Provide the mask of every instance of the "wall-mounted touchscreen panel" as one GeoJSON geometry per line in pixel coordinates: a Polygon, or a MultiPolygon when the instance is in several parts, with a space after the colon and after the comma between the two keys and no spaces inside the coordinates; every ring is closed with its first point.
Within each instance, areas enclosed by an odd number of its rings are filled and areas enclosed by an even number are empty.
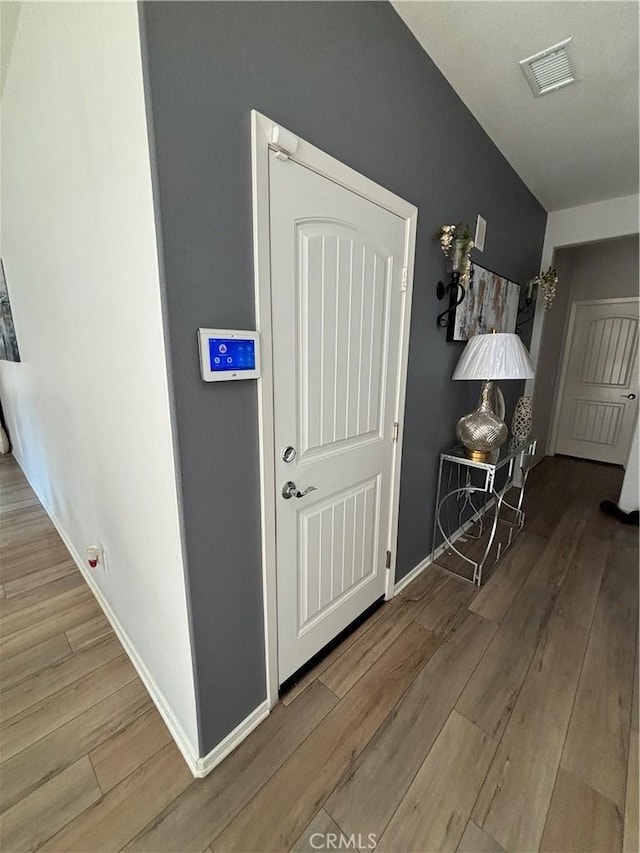
{"type": "Polygon", "coordinates": [[[259,378],[260,374],[260,361],[259,336],[257,332],[239,330],[201,329],[198,332],[201,372],[204,381],[218,381],[259,378]]]}

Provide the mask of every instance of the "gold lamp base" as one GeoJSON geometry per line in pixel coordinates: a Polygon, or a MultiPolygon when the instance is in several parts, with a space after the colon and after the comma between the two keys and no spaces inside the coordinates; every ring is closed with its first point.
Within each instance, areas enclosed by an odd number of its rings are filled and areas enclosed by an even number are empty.
{"type": "Polygon", "coordinates": [[[458,439],[465,449],[465,455],[474,461],[485,462],[493,458],[493,454],[503,445],[507,438],[508,432],[506,425],[493,411],[491,401],[493,386],[492,381],[484,381],[482,389],[480,403],[474,412],[464,416],[457,422],[456,431],[458,439]]]}
{"type": "Polygon", "coordinates": [[[483,462],[488,461],[492,458],[495,451],[484,451],[474,450],[465,446],[465,455],[469,458],[474,461],[483,462]]]}

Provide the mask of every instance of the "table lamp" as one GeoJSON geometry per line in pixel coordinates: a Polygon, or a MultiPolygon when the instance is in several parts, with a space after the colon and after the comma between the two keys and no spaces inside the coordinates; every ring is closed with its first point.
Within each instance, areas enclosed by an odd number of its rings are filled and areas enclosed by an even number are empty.
{"type": "Polygon", "coordinates": [[[492,401],[493,381],[498,380],[533,378],[535,373],[527,350],[517,333],[494,333],[476,335],[469,339],[452,376],[452,380],[479,380],[483,382],[479,404],[475,411],[461,418],[456,427],[456,433],[468,456],[477,461],[487,461],[491,456],[507,439],[508,431],[506,424],[493,411],[492,401]]]}

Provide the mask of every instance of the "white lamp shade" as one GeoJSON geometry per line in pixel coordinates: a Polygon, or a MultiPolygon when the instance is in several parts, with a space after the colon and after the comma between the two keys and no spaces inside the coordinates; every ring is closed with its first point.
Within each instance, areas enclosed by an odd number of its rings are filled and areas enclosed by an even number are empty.
{"type": "Polygon", "coordinates": [[[513,333],[492,333],[476,335],[469,339],[452,376],[452,380],[494,380],[525,379],[534,378],[534,370],[527,350],[518,335],[513,333]]]}

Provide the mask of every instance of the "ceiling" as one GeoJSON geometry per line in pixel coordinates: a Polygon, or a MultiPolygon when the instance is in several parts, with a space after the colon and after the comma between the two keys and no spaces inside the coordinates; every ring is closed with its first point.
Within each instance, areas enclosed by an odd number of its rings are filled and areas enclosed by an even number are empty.
{"type": "MultiPolygon", "coordinates": [[[[391,0],[392,4],[454,89],[521,178],[548,211],[556,210],[638,193],[639,127],[639,4],[631,0],[446,0],[391,0]],[[517,62],[563,40],[572,35],[570,50],[579,82],[542,97],[534,97],[517,62]]],[[[4,83],[21,3],[2,0],[2,38],[0,90],[4,83]]]]}
{"type": "Polygon", "coordinates": [[[435,2],[431,0],[391,0],[392,4],[474,116],[538,200],[550,211],[638,193],[639,31],[639,6],[637,2],[528,0],[488,0],[435,2]],[[542,97],[534,97],[518,62],[571,36],[570,51],[579,82],[542,97]]]}

